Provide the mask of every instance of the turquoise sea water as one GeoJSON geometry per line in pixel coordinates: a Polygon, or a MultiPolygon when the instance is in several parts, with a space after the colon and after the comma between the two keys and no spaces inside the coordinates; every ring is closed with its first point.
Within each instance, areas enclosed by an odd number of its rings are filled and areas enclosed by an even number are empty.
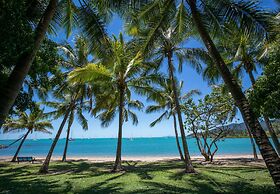
{"type": "MultiPolygon", "coordinates": [[[[125,138],[123,140],[123,156],[178,156],[178,150],[177,152],[176,142],[174,137],[161,137],[159,138],[135,138],[131,139],[125,138]]],[[[114,156],[115,154],[117,139],[113,138],[97,138],[95,139],[77,139],[69,142],[68,156],[76,156],[87,157],[102,156],[114,156]]],[[[250,141],[248,138],[229,138],[222,141],[219,141],[218,144],[219,149],[216,155],[227,154],[237,155],[242,154],[251,154],[252,152],[250,141]]],[[[19,155],[22,156],[30,156],[45,157],[51,145],[52,141],[51,139],[41,139],[39,140],[26,140],[23,146],[19,155]]],[[[0,149],[0,156],[13,156],[19,143],[17,143],[6,149],[0,149]]],[[[200,155],[200,154],[194,139],[192,138],[187,140],[189,148],[191,155],[200,155]]],[[[65,141],[65,139],[60,139],[58,143],[54,152],[54,156],[61,156],[63,152],[65,141]]],[[[0,140],[0,144],[8,145],[13,140],[0,140]]]]}

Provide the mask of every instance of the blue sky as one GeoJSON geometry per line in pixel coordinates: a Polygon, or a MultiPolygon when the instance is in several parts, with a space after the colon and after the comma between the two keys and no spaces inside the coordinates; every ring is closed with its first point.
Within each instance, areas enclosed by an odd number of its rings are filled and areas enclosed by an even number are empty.
{"type": "MultiPolygon", "coordinates": [[[[130,121],[124,123],[123,130],[123,137],[153,137],[170,136],[174,136],[174,133],[172,120],[168,120],[164,121],[152,128],[148,127],[150,123],[160,115],[158,114],[147,114],[143,111],[138,113],[139,124],[134,127],[130,121]]],[[[106,128],[102,128],[99,121],[87,115],[89,130],[84,132],[77,122],[73,123],[71,136],[74,138],[113,138],[117,137],[118,123],[117,124],[118,119],[116,118],[114,122],[110,126],[106,128]]],[[[198,89],[203,94],[200,96],[195,97],[197,98],[201,98],[206,94],[210,92],[211,90],[210,86],[201,78],[203,77],[190,67],[186,66],[185,67],[182,73],[177,75],[178,79],[184,81],[184,86],[183,91],[187,92],[193,89],[198,89]]],[[[114,16],[111,22],[107,27],[107,30],[110,35],[117,35],[123,31],[123,24],[121,20],[116,16],[114,16]]],[[[52,135],[48,135],[39,133],[34,133],[29,136],[30,139],[37,138],[37,139],[54,137],[62,119],[57,120],[53,122],[54,129],[52,135]]],[[[59,31],[57,34],[57,37],[52,36],[51,38],[55,41],[59,43],[66,41],[73,43],[74,38],[77,33],[73,33],[67,40],[63,31],[59,31]]],[[[277,5],[274,0],[264,0],[260,1],[263,7],[270,9],[275,9],[277,5]]],[[[19,137],[23,133],[11,133],[7,134],[0,134],[0,139],[14,139],[19,137]]],[[[198,42],[194,40],[191,40],[186,43],[188,47],[201,47],[202,45],[198,42]]],[[[243,80],[244,84],[244,88],[248,88],[250,84],[248,77],[244,75],[243,80]]],[[[146,104],[149,104],[145,102],[145,98],[137,96],[135,97],[146,104]]],[[[62,134],[62,138],[66,136],[66,127],[62,134]]]]}

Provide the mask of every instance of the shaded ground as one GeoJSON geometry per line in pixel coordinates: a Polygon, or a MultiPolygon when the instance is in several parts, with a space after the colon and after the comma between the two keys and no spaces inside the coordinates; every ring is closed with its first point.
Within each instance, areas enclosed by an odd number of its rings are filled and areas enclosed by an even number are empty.
{"type": "Polygon", "coordinates": [[[259,165],[253,165],[245,163],[241,166],[231,165],[223,165],[219,164],[209,165],[196,164],[197,174],[186,175],[182,170],[184,164],[177,161],[153,162],[154,163],[141,162],[137,163],[133,162],[123,164],[127,172],[113,173],[109,173],[112,166],[112,162],[92,163],[84,161],[78,162],[69,162],[65,163],[57,162],[51,164],[49,174],[45,175],[37,174],[41,164],[32,164],[26,163],[20,164],[16,164],[5,162],[0,162],[0,193],[24,194],[25,193],[31,194],[58,193],[98,193],[102,194],[111,193],[146,193],[150,194],[167,193],[199,193],[203,194],[220,193],[269,194],[277,193],[270,177],[266,169],[259,165]]]}

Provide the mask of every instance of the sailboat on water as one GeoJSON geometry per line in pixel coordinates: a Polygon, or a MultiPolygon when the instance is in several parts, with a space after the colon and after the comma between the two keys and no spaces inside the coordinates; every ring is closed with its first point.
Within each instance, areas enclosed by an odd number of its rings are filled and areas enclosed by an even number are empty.
{"type": "Polygon", "coordinates": [[[75,139],[73,137],[73,131],[72,129],[71,134],[69,140],[70,141],[74,141],[75,139]]]}

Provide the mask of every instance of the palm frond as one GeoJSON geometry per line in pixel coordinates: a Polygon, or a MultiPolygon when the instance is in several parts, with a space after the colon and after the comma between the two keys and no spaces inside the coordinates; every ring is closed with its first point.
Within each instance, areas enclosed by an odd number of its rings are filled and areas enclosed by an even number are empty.
{"type": "Polygon", "coordinates": [[[163,119],[168,117],[168,111],[165,111],[164,113],[159,116],[161,117],[159,117],[154,121],[150,124],[150,127],[154,127],[156,124],[160,123],[163,119]]]}

